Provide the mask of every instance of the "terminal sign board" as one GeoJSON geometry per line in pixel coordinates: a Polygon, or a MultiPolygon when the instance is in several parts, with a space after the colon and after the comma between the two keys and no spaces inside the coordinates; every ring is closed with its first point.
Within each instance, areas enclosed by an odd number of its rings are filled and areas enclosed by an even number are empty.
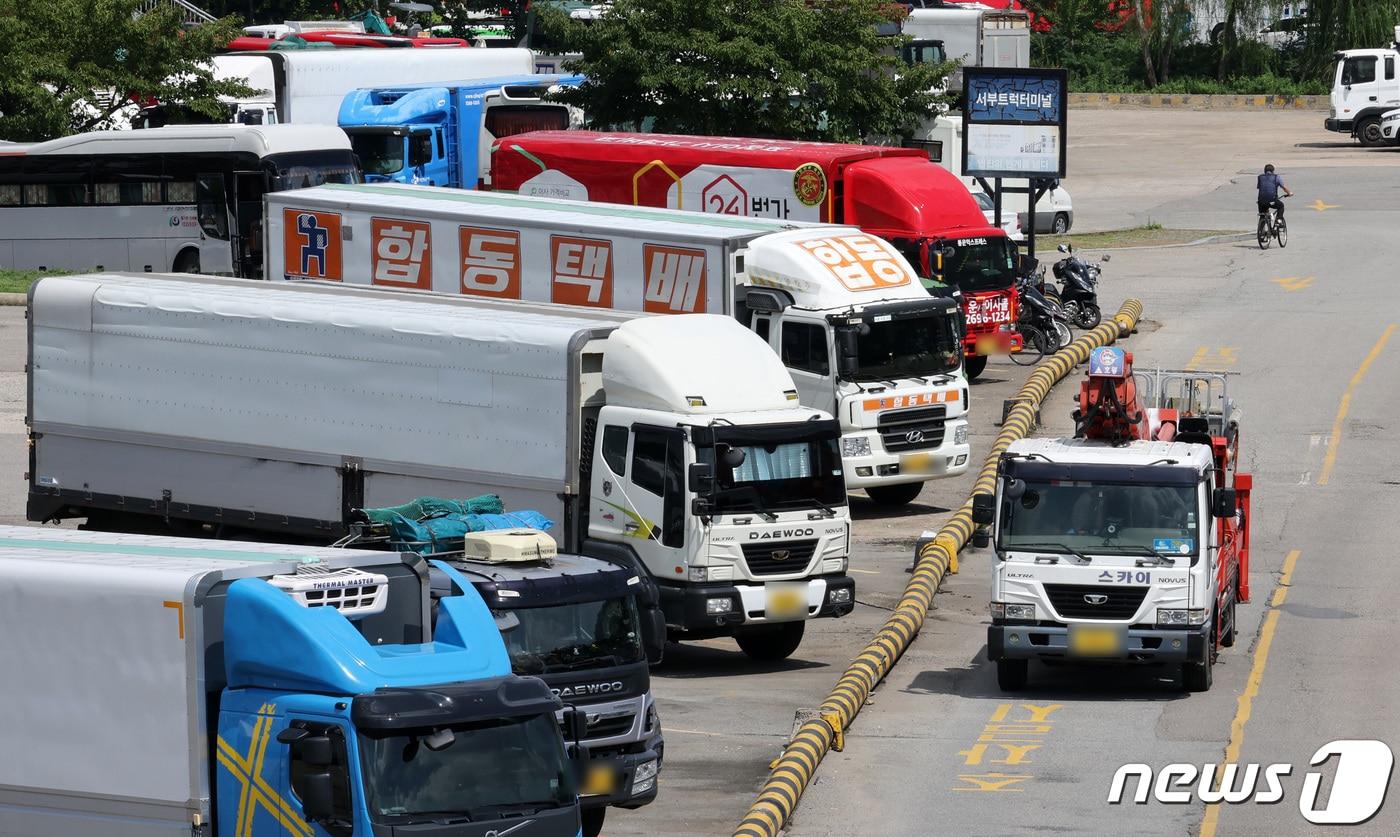
{"type": "Polygon", "coordinates": [[[1066,143],[1067,77],[1064,69],[966,67],[964,71],[964,118],[963,173],[968,176],[1022,178],[1060,178],[1066,175],[1066,143]]]}

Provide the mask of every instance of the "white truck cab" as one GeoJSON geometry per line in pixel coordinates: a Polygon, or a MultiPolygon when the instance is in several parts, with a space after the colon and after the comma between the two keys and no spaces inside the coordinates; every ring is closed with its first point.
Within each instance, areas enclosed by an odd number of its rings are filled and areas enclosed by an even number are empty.
{"type": "MultiPolygon", "coordinates": [[[[1393,47],[1388,49],[1358,49],[1339,52],[1330,97],[1329,114],[1323,125],[1327,130],[1349,134],[1357,138],[1363,146],[1372,147],[1393,143],[1396,139],[1394,119],[1390,123],[1390,134],[1384,134],[1383,120],[1387,113],[1400,107],[1400,53],[1393,47]]],[[[1396,36],[1400,39],[1400,26],[1396,36]]]]}

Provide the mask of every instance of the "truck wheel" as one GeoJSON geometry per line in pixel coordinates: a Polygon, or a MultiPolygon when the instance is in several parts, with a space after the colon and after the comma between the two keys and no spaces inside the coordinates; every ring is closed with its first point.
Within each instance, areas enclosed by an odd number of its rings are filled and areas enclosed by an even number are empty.
{"type": "Polygon", "coordinates": [[[180,273],[198,273],[200,269],[200,260],[198,251],[192,250],[185,250],[178,255],[172,267],[173,272],[180,273]]]}
{"type": "Polygon", "coordinates": [[[1022,690],[1026,687],[1028,679],[1028,660],[1022,659],[999,659],[997,663],[997,678],[999,687],[1004,691],[1013,692],[1022,690]]]}
{"type": "Polygon", "coordinates": [[[1217,653],[1214,645],[1219,629],[1219,622],[1217,621],[1208,637],[1203,660],[1183,663],[1182,668],[1183,686],[1187,692],[1205,692],[1210,690],[1213,682],[1213,667],[1217,653]]]}
{"type": "Polygon", "coordinates": [[[805,621],[795,621],[741,628],[736,634],[735,639],[741,650],[752,659],[763,661],[776,661],[788,658],[799,646],[805,631],[805,621]]]}
{"type": "Polygon", "coordinates": [[[1058,235],[1062,235],[1068,232],[1069,228],[1069,223],[1067,213],[1057,213],[1053,220],[1052,233],[1058,235]]]}
{"type": "Polygon", "coordinates": [[[880,506],[893,507],[906,505],[918,497],[922,490],[923,482],[917,482],[890,486],[870,486],[865,489],[871,500],[880,506]]]}
{"type": "Polygon", "coordinates": [[[966,376],[969,380],[975,379],[985,370],[988,360],[986,356],[982,355],[978,355],[964,358],[964,368],[966,376]]]}
{"type": "Polygon", "coordinates": [[[582,837],[597,837],[601,835],[607,809],[605,806],[581,808],[580,814],[582,827],[581,832],[582,837]]]}
{"type": "Polygon", "coordinates": [[[1363,147],[1378,147],[1385,144],[1385,139],[1382,133],[1379,117],[1369,117],[1360,121],[1355,130],[1355,134],[1363,147]]]}

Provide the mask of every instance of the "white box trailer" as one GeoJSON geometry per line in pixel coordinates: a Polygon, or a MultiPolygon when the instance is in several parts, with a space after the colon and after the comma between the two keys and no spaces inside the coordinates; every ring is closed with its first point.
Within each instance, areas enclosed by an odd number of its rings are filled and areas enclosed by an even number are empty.
{"type": "Polygon", "coordinates": [[[910,264],[891,243],[853,227],[396,184],[361,184],[340,188],[322,187],[266,196],[265,278],[318,278],[353,284],[433,290],[448,294],[566,304],[665,314],[706,312],[730,315],[769,342],[791,371],[803,405],[836,415],[841,423],[846,487],[866,490],[878,503],[901,504],[916,498],[926,480],[957,475],[968,468],[967,383],[962,371],[957,303],[950,298],[930,297],[910,264]]]}
{"type": "MultiPolygon", "coordinates": [[[[0,722],[0,834],[51,837],[86,834],[120,837],[306,834],[319,819],[298,773],[301,748],[280,735],[290,728],[336,728],[348,759],[384,726],[383,712],[366,712],[365,697],[378,701],[384,690],[440,700],[437,718],[422,718],[424,726],[460,723],[441,703],[445,691],[482,699],[483,717],[552,735],[553,746],[531,755],[564,768],[554,711],[560,705],[540,680],[512,678],[503,643],[485,603],[469,588],[449,603],[437,623],[457,625],[455,636],[431,637],[428,566],[419,555],[6,526],[0,532],[0,722]],[[239,804],[255,783],[265,797],[252,809],[239,804]],[[502,706],[497,694],[513,694],[534,707],[502,706]],[[259,747],[256,767],[243,757],[259,747]]],[[[370,837],[375,816],[365,799],[380,777],[368,771],[344,782],[355,827],[341,834],[370,837]]],[[[578,814],[571,797],[545,813],[548,832],[563,837],[577,832],[578,814]]],[[[497,748],[496,758],[512,759],[507,748],[497,748]]]]}
{"type": "Polygon", "coordinates": [[[489,49],[467,48],[423,49],[346,48],[338,49],[237,53],[215,56],[212,61],[215,78],[222,80],[239,80],[260,93],[246,99],[230,100],[236,109],[232,121],[259,124],[277,122],[336,124],[344,96],[359,87],[483,78],[535,72],[533,52],[522,48],[489,49]]]}
{"type": "Polygon", "coordinates": [[[658,583],[668,625],[695,635],[741,635],[750,648],[795,650],[806,617],[845,615],[853,606],[853,585],[847,575],[849,520],[838,447],[839,427],[827,415],[799,406],[793,379],[756,336],[725,316],[691,315],[672,318],[375,289],[188,276],[99,274],[41,279],[31,291],[29,416],[33,446],[28,516],[35,521],[79,517],[116,528],[173,521],[223,531],[250,531],[331,541],[343,534],[352,508],[392,506],[410,497],[500,494],[509,508],[535,508],[559,523],[564,549],[644,568],[658,583]]]}

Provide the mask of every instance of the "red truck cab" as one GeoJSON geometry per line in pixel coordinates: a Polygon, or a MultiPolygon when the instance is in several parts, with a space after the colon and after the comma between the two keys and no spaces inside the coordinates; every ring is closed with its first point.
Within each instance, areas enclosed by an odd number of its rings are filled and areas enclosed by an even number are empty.
{"type": "Polygon", "coordinates": [[[1015,332],[1017,247],[1001,230],[990,226],[967,188],[954,175],[934,164],[918,149],[761,139],[573,131],[542,131],[516,135],[498,142],[492,151],[492,188],[525,194],[800,221],[850,224],[891,241],[916,265],[934,294],[945,288],[961,292],[967,376],[974,377],[984,368],[987,354],[1018,350],[1021,337],[1015,332]]]}

